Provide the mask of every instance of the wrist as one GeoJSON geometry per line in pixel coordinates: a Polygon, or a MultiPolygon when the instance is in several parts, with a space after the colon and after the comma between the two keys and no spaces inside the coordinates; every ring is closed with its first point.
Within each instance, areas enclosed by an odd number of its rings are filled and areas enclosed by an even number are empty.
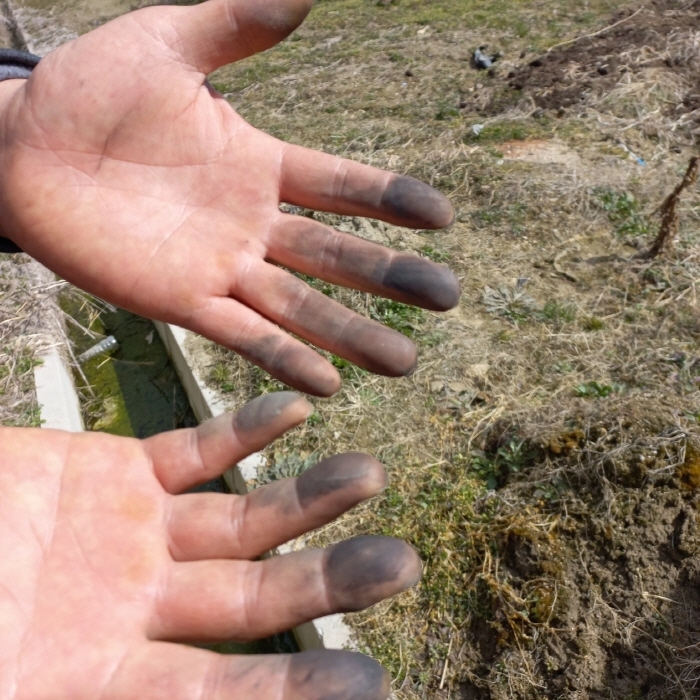
{"type": "Polygon", "coordinates": [[[24,84],[40,61],[39,57],[26,52],[9,49],[0,49],[0,113],[4,111],[4,107],[18,89],[24,84]]]}
{"type": "Polygon", "coordinates": [[[26,79],[11,79],[0,82],[0,113],[4,112],[5,106],[11,99],[16,92],[26,83],[26,79]]]}
{"type": "MultiPolygon", "coordinates": [[[[8,136],[3,127],[3,121],[6,125],[5,117],[13,98],[19,90],[23,88],[24,84],[39,61],[38,57],[28,53],[5,49],[0,49],[0,149],[6,149],[8,136]]],[[[2,236],[2,232],[0,228],[0,253],[12,253],[21,252],[20,248],[11,240],[2,236]]]]}
{"type": "MultiPolygon", "coordinates": [[[[12,79],[0,82],[0,151],[4,148],[5,144],[5,139],[2,133],[3,129],[2,124],[4,120],[4,116],[13,97],[23,86],[27,79],[12,79]]],[[[11,240],[3,236],[2,226],[0,226],[0,253],[15,253],[22,252],[20,248],[11,240]]],[[[2,153],[0,153],[0,163],[2,159],[2,153]]]]}

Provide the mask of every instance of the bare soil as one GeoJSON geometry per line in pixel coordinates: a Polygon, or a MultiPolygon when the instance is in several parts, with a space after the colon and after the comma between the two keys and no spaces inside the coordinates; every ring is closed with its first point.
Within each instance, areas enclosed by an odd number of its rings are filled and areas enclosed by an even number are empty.
{"type": "MultiPolygon", "coordinates": [[[[548,51],[515,68],[507,74],[508,87],[532,98],[537,107],[556,110],[582,104],[591,93],[601,93],[615,86],[624,74],[633,69],[625,60],[630,51],[641,49],[655,55],[646,65],[663,65],[672,71],[685,70],[681,58],[671,59],[662,55],[669,39],[680,31],[691,31],[700,29],[700,2],[691,2],[681,6],[672,0],[654,0],[641,7],[629,7],[619,10],[610,17],[610,29],[595,36],[585,36],[565,46],[548,51]]],[[[687,109],[692,106],[692,93],[683,98],[683,106],[687,109]]],[[[497,104],[493,104],[490,109],[497,109],[497,104]]]]}

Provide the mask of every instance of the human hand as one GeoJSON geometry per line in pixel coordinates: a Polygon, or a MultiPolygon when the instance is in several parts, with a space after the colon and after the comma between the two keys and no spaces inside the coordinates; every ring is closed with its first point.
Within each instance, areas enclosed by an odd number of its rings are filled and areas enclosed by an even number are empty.
{"type": "Polygon", "coordinates": [[[386,477],[380,465],[368,455],[348,454],[326,459],[299,477],[272,483],[243,497],[213,493],[177,495],[189,487],[212,479],[246,455],[263,446],[310,415],[310,405],[296,394],[280,393],[257,398],[234,417],[223,416],[193,429],[161,434],[144,441],[93,433],[73,434],[47,430],[0,428],[0,682],[0,697],[37,700],[221,700],[225,698],[309,700],[374,700],[388,695],[387,676],[376,663],[363,655],[332,650],[268,656],[228,656],[172,643],[179,640],[253,639],[268,636],[324,614],[361,609],[416,583],[421,565],[410,546],[390,538],[360,537],[323,550],[306,550],[261,561],[250,560],[287,540],[326,523],[384,487],[386,477]]]}
{"type": "Polygon", "coordinates": [[[442,195],[418,181],[284,143],[249,126],[205,80],[214,69],[275,45],[303,21],[312,0],[212,0],[196,6],[156,6],[125,15],[45,56],[29,80],[0,82],[0,233],[69,281],[113,303],[142,315],[186,327],[238,352],[289,385],[313,394],[330,395],[339,388],[339,375],[331,364],[283,329],[374,372],[394,376],[411,373],[416,361],[415,347],[405,336],[347,310],[279,266],[432,310],[448,310],[459,301],[459,281],[446,267],[338,232],[315,221],[280,212],[280,202],[348,215],[375,217],[394,224],[420,228],[441,228],[451,223],[454,209],[442,195]]]}

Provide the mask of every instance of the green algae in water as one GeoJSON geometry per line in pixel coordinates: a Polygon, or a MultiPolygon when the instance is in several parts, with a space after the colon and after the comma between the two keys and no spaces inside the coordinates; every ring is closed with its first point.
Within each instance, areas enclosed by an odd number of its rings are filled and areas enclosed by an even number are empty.
{"type": "Polygon", "coordinates": [[[92,337],[71,323],[68,332],[77,354],[84,352],[108,335],[114,335],[120,346],[110,355],[100,355],[82,364],[82,371],[97,399],[93,401],[82,377],[76,376],[79,387],[86,398],[83,408],[83,416],[87,429],[128,437],[146,438],[165,431],[198,425],[196,419],[163,344],[152,322],[120,309],[104,311],[98,315],[86,304],[67,296],[62,302],[63,309],[83,326],[98,337],[92,337]]]}

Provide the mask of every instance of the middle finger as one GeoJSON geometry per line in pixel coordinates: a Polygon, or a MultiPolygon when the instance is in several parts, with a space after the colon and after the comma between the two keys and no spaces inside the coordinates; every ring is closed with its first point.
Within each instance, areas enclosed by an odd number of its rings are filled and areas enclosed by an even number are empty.
{"type": "Polygon", "coordinates": [[[380,463],[369,455],[350,453],[332,457],[320,462],[297,478],[280,480],[259,488],[244,496],[216,494],[189,494],[172,497],[168,524],[169,551],[176,561],[234,558],[245,559],[254,558],[294,538],[330,522],[362,501],[379,493],[386,485],[386,475],[380,463]]]}
{"type": "Polygon", "coordinates": [[[361,610],[415,585],[420,578],[421,564],[415,551],[402,541],[386,537],[356,537],[323,550],[311,549],[259,561],[214,561],[174,563],[156,607],[149,635],[150,639],[173,640],[251,640],[278,633],[313,619],[335,613],[361,610]]]}

